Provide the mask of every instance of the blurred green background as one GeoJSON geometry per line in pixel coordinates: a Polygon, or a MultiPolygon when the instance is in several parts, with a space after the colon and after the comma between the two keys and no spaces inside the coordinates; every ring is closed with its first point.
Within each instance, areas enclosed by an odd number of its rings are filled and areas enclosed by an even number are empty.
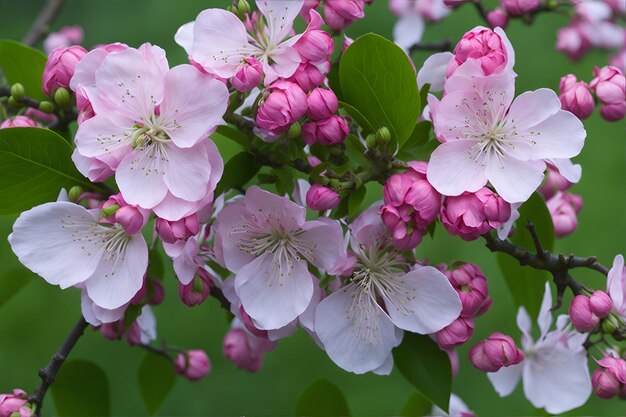
{"type": "MultiPolygon", "coordinates": [[[[221,355],[222,339],[229,326],[224,312],[212,298],[202,306],[189,309],[178,300],[176,279],[168,269],[165,303],[156,309],[159,337],[176,346],[206,349],[213,363],[213,372],[201,382],[193,383],[180,379],[160,410],[158,415],[293,415],[295,401],[301,391],[313,380],[323,377],[335,382],[345,393],[354,416],[394,415],[414,389],[395,369],[390,377],[352,375],[337,368],[304,332],[279,342],[276,350],[266,355],[264,370],[254,375],[237,369],[221,355]]],[[[597,255],[605,265],[610,265],[615,254],[626,251],[626,123],[606,123],[596,113],[584,123],[588,132],[587,145],[577,159],[583,166],[583,179],[571,191],[584,196],[584,208],[579,216],[580,226],[572,236],[557,242],[557,251],[582,255],[597,255]]],[[[30,391],[38,385],[37,369],[46,364],[80,314],[78,290],[62,291],[35,277],[0,310],[0,393],[18,387],[30,391]]],[[[477,320],[474,339],[458,351],[462,361],[460,372],[453,383],[453,390],[479,415],[542,415],[525,400],[520,385],[512,396],[502,399],[495,393],[485,375],[473,369],[466,360],[468,348],[476,341],[496,331],[506,332],[519,340],[519,332],[515,326],[515,309],[493,255],[479,241],[467,243],[449,236],[440,227],[433,242],[429,238],[417,249],[418,255],[435,263],[461,259],[477,263],[487,275],[494,303],[488,314],[477,320]]],[[[85,46],[120,41],[135,47],[148,41],[166,48],[171,65],[186,62],[185,52],[174,43],[173,35],[180,25],[194,19],[198,12],[209,7],[224,7],[228,1],[166,0],[69,0],[53,28],[80,23],[85,30],[85,46]]],[[[506,30],[516,51],[517,92],[544,87],[558,89],[559,77],[570,72],[589,82],[594,64],[605,65],[608,54],[591,52],[582,62],[574,64],[554,49],[556,29],[568,23],[565,16],[541,15],[531,28],[515,21],[506,30]]],[[[82,358],[92,360],[105,369],[111,384],[113,415],[145,415],[137,383],[137,368],[145,351],[105,339],[99,333],[88,330],[71,355],[72,359],[82,358]]],[[[22,39],[44,1],[24,0],[0,0],[0,38],[22,39]]],[[[471,6],[464,6],[443,21],[427,28],[424,41],[448,38],[457,41],[464,32],[481,23],[471,6]]],[[[20,267],[7,242],[13,218],[0,218],[0,293],[11,290],[11,281],[28,279],[29,273],[20,267]]],[[[347,32],[352,38],[371,31],[390,38],[394,20],[385,0],[376,0],[375,4],[366,8],[366,18],[353,24],[347,32]]],[[[626,403],[616,400],[606,401],[593,398],[584,406],[568,415],[625,415],[626,403]]],[[[599,274],[576,270],[576,276],[595,288],[603,289],[606,284],[599,274]]],[[[52,398],[47,397],[45,415],[53,415],[55,410],[52,398]]],[[[414,57],[418,68],[428,55],[419,52],[414,57]]]]}

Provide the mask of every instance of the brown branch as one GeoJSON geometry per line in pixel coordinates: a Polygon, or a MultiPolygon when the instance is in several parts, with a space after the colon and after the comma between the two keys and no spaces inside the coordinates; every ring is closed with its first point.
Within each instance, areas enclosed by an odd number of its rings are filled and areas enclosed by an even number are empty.
{"type": "Polygon", "coordinates": [[[409,48],[409,52],[418,51],[440,51],[438,52],[450,51],[452,48],[451,40],[446,39],[441,41],[433,42],[427,42],[419,43],[414,45],[409,48]]]}
{"type": "Polygon", "coordinates": [[[35,394],[28,399],[36,408],[34,415],[37,417],[41,415],[41,411],[43,404],[44,398],[48,389],[54,381],[58,372],[69,354],[83,334],[88,324],[82,316],[72,329],[60,347],[51,359],[47,366],[39,371],[39,375],[42,381],[35,394]]]}
{"type": "Polygon", "coordinates": [[[28,32],[25,36],[22,41],[25,45],[33,46],[44,36],[48,33],[49,28],[60,12],[65,2],[64,0],[48,0],[47,2],[31,26],[28,32]]]}

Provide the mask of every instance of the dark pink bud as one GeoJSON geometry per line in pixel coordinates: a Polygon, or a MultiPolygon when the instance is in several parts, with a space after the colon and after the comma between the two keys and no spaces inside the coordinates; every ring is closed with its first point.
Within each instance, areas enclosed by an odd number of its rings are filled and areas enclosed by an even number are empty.
{"type": "Polygon", "coordinates": [[[544,197],[547,200],[554,196],[556,192],[560,191],[564,191],[568,189],[572,186],[572,183],[568,181],[565,177],[563,177],[555,167],[551,165],[548,165],[546,179],[539,191],[544,197]]]}
{"type": "Polygon", "coordinates": [[[211,370],[211,363],[206,353],[202,350],[190,350],[185,352],[177,354],[174,362],[176,372],[191,381],[195,381],[200,380],[206,376],[211,370]]]}
{"type": "Polygon", "coordinates": [[[578,295],[574,297],[569,308],[569,316],[574,327],[580,332],[588,332],[594,329],[598,324],[601,319],[592,312],[589,297],[582,295],[578,295]]]}
{"type": "Polygon", "coordinates": [[[441,330],[435,333],[436,340],[442,349],[450,349],[456,346],[458,346],[468,341],[472,337],[474,329],[474,325],[472,320],[461,317],[459,317],[449,325],[441,330]]]}
{"type": "Polygon", "coordinates": [[[100,328],[102,335],[106,338],[110,340],[120,340],[124,334],[125,326],[123,321],[116,322],[103,324],[100,328]]]}
{"type": "Polygon", "coordinates": [[[466,33],[454,48],[454,59],[451,60],[446,70],[447,77],[450,77],[458,67],[471,58],[480,62],[484,75],[489,75],[501,72],[505,67],[509,58],[505,47],[500,36],[491,29],[483,28],[476,28],[466,33]]]}
{"type": "Polygon", "coordinates": [[[321,86],[324,82],[325,77],[318,67],[310,63],[302,63],[298,68],[294,74],[287,80],[293,82],[297,84],[301,87],[303,91],[307,92],[313,89],[313,88],[321,86]]]}
{"type": "Polygon", "coordinates": [[[161,282],[157,279],[149,277],[148,280],[147,303],[151,305],[158,305],[162,303],[164,298],[164,288],[161,282]]]}
{"type": "Polygon", "coordinates": [[[8,417],[17,412],[19,413],[21,408],[28,402],[28,396],[24,390],[18,389],[14,389],[12,394],[0,394],[0,416],[4,417],[8,417]]]}
{"type": "Polygon", "coordinates": [[[564,237],[574,232],[578,225],[577,214],[582,208],[582,198],[579,196],[573,195],[566,192],[557,192],[553,197],[548,200],[546,204],[552,218],[555,233],[557,237],[564,237]]]}
{"type": "Polygon", "coordinates": [[[560,89],[561,93],[559,97],[563,109],[571,112],[580,119],[586,119],[592,114],[595,107],[595,103],[588,85],[583,81],[578,82],[573,74],[569,74],[569,75],[562,77],[560,83],[560,89]]]}
{"type": "Polygon", "coordinates": [[[497,9],[492,10],[487,13],[487,20],[489,24],[493,27],[500,27],[504,29],[508,24],[508,17],[504,11],[504,10],[500,8],[495,8],[497,9]]]}
{"type": "Polygon", "coordinates": [[[338,100],[334,92],[331,90],[323,88],[316,88],[308,94],[307,101],[307,105],[308,107],[306,115],[312,120],[320,120],[328,118],[337,112],[338,108],[338,100]]]}
{"type": "Polygon", "coordinates": [[[626,99],[626,79],[622,71],[618,68],[614,66],[606,66],[602,68],[595,67],[594,72],[594,78],[590,83],[590,87],[595,93],[599,101],[605,104],[614,104],[623,103],[626,99]]]}
{"type": "Polygon", "coordinates": [[[609,399],[624,392],[624,387],[626,383],[626,362],[624,359],[607,355],[598,361],[597,362],[600,367],[595,370],[592,376],[592,385],[595,393],[599,398],[609,399]]]}
{"type": "Polygon", "coordinates": [[[137,321],[134,321],[126,332],[125,336],[127,343],[131,346],[142,345],[142,330],[137,321]]]}
{"type": "Polygon", "coordinates": [[[613,308],[613,303],[609,295],[603,291],[597,290],[591,295],[589,304],[591,309],[592,313],[600,318],[604,318],[608,316],[613,308]]]}
{"type": "Polygon", "coordinates": [[[512,338],[501,333],[494,333],[485,340],[480,342],[472,347],[469,353],[470,361],[474,367],[484,372],[496,372],[501,368],[520,363],[524,358],[524,354],[516,345],[512,338]]]}
{"type": "Polygon", "coordinates": [[[306,30],[294,46],[304,61],[308,61],[317,64],[329,61],[330,58],[334,49],[334,44],[330,34],[322,30],[306,30]]]}
{"type": "Polygon", "coordinates": [[[157,217],[155,224],[156,230],[162,240],[167,243],[174,243],[178,240],[186,240],[193,236],[197,235],[199,232],[199,226],[198,217],[196,213],[175,221],[169,221],[157,217]]]}
{"type": "Polygon", "coordinates": [[[308,23],[310,19],[310,12],[312,9],[316,9],[319,5],[320,4],[320,0],[304,0],[304,3],[300,12],[301,17],[308,23]]]}
{"type": "Polygon", "coordinates": [[[247,92],[258,86],[263,75],[263,66],[258,60],[252,57],[246,57],[243,63],[240,65],[235,74],[230,80],[233,87],[240,92],[247,92]]]}
{"type": "Polygon", "coordinates": [[[185,305],[191,307],[202,304],[209,296],[211,287],[211,279],[208,273],[204,268],[200,267],[197,271],[196,275],[192,281],[188,284],[179,283],[179,296],[185,305]]]}
{"type": "Polygon", "coordinates": [[[335,208],[340,203],[340,197],[337,192],[327,187],[317,184],[312,184],[306,195],[306,205],[313,210],[321,211],[335,208]]]}
{"type": "Polygon", "coordinates": [[[539,8],[540,4],[541,4],[540,0],[500,0],[501,6],[505,9],[508,14],[513,15],[522,15],[533,11],[539,8]]]}
{"type": "Polygon", "coordinates": [[[311,144],[318,143],[327,146],[334,145],[342,142],[349,135],[349,128],[346,121],[342,116],[335,115],[323,120],[306,122],[302,127],[302,137],[307,144],[311,144]]]}
{"type": "Polygon", "coordinates": [[[488,297],[488,288],[486,278],[481,270],[477,265],[469,263],[465,263],[452,270],[444,272],[457,292],[462,304],[462,309],[461,316],[471,318],[484,314],[490,306],[491,301],[488,297]]]}
{"type": "Polygon", "coordinates": [[[626,102],[617,103],[609,104],[602,103],[600,106],[600,114],[604,120],[611,122],[622,120],[626,114],[626,102]]]}
{"type": "Polygon", "coordinates": [[[115,212],[115,219],[130,236],[139,232],[140,232],[144,224],[144,218],[142,213],[137,207],[128,205],[123,207],[122,207],[115,212]]]}
{"type": "MultiPolygon", "coordinates": [[[[249,362],[251,354],[251,349],[247,342],[248,336],[244,330],[240,328],[232,328],[226,335],[223,342],[223,355],[240,368],[246,368],[246,366],[249,362]]],[[[258,369],[255,369],[251,372],[254,372],[258,369]]]]}
{"type": "Polygon", "coordinates": [[[342,30],[356,20],[364,17],[364,0],[326,0],[324,3],[324,15],[326,23],[332,30],[342,30]]]}
{"type": "Polygon", "coordinates": [[[256,121],[259,128],[277,134],[288,130],[289,126],[303,117],[307,109],[307,95],[298,84],[287,81],[275,81],[269,88],[269,94],[266,98],[262,100],[256,117],[256,121]]]}
{"type": "Polygon", "coordinates": [[[86,49],[78,45],[56,48],[50,53],[44,69],[43,78],[43,91],[51,97],[58,88],[63,88],[70,89],[69,84],[78,63],[87,53],[86,49]]]}
{"type": "Polygon", "coordinates": [[[18,115],[12,118],[8,118],[0,124],[0,129],[18,127],[38,127],[37,123],[31,118],[23,115],[18,115]]]}

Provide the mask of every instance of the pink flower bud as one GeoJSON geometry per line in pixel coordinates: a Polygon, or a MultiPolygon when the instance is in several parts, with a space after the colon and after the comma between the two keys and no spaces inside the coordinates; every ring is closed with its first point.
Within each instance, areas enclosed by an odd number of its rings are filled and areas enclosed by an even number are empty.
{"type": "Polygon", "coordinates": [[[140,232],[144,224],[144,218],[141,212],[138,208],[133,206],[129,205],[122,207],[115,212],[115,219],[130,236],[139,232],[140,232]]]}
{"type": "Polygon", "coordinates": [[[613,303],[609,295],[603,291],[597,290],[591,295],[590,300],[590,306],[592,313],[600,318],[604,318],[608,316],[613,308],[613,303]]]}
{"type": "Polygon", "coordinates": [[[317,30],[308,30],[303,33],[294,46],[294,47],[303,59],[304,61],[311,62],[316,65],[329,61],[334,49],[334,44],[331,35],[325,31],[315,29],[317,30]]]}
{"type": "Polygon", "coordinates": [[[481,270],[477,265],[469,263],[464,263],[454,269],[444,272],[450,282],[457,292],[462,304],[462,309],[461,316],[471,318],[476,317],[485,313],[491,305],[491,299],[488,298],[488,287],[486,278],[481,270]]]}
{"type": "Polygon", "coordinates": [[[573,299],[568,312],[573,326],[580,332],[588,332],[595,328],[598,324],[600,320],[599,317],[594,314],[591,309],[589,296],[581,295],[577,295],[573,299]]]}
{"type": "Polygon", "coordinates": [[[551,216],[554,227],[556,237],[563,237],[573,233],[576,229],[578,224],[577,219],[577,213],[582,209],[582,197],[565,192],[557,192],[554,196],[547,201],[546,204],[551,216]]]}
{"type": "Polygon", "coordinates": [[[302,127],[302,136],[305,142],[310,145],[317,143],[327,146],[335,145],[342,142],[349,135],[349,128],[346,121],[342,116],[334,115],[329,118],[317,121],[312,121],[304,123],[302,127]]]}
{"type": "Polygon", "coordinates": [[[321,160],[320,159],[316,157],[311,155],[312,156],[307,156],[307,161],[311,167],[314,167],[320,164],[321,162],[321,160]]]}
{"type": "Polygon", "coordinates": [[[137,293],[131,300],[130,303],[134,305],[141,304],[146,298],[146,303],[152,305],[157,305],[162,303],[164,296],[164,289],[161,283],[158,279],[150,277],[146,277],[141,288],[137,293]]]}
{"type": "Polygon", "coordinates": [[[559,97],[563,109],[571,112],[580,119],[586,119],[592,114],[595,106],[594,100],[588,85],[582,81],[578,82],[573,74],[569,74],[569,75],[562,77],[560,81],[560,89],[561,93],[559,97]]]}
{"type": "Polygon", "coordinates": [[[238,67],[237,71],[233,77],[231,77],[230,82],[235,89],[241,92],[247,92],[258,86],[264,73],[262,64],[256,59],[252,57],[246,57],[243,63],[238,67]]]}
{"type": "Polygon", "coordinates": [[[609,399],[613,397],[619,393],[624,391],[624,386],[626,383],[626,361],[623,359],[610,356],[606,356],[598,361],[597,362],[600,367],[595,370],[592,376],[592,386],[595,394],[600,398],[609,399]]]}
{"type": "Polygon", "coordinates": [[[466,192],[458,196],[445,197],[440,213],[442,222],[447,231],[451,234],[460,236],[463,240],[470,241],[475,239],[493,229],[498,227],[509,219],[511,215],[511,208],[510,204],[484,186],[483,188],[474,193],[470,193],[466,192]]]}
{"type": "Polygon", "coordinates": [[[107,323],[100,326],[100,331],[102,335],[106,338],[110,340],[120,340],[124,334],[125,326],[123,321],[117,321],[119,322],[107,323]]]}
{"type": "Polygon", "coordinates": [[[468,341],[472,337],[474,329],[474,325],[472,320],[467,318],[459,317],[449,325],[441,330],[435,333],[435,337],[439,345],[443,349],[450,349],[456,346],[458,346],[468,341]]]}
{"type": "Polygon", "coordinates": [[[335,208],[340,202],[340,197],[337,192],[327,187],[317,184],[312,184],[306,195],[306,204],[310,209],[319,211],[331,209],[335,208]]]}
{"type": "Polygon", "coordinates": [[[316,87],[321,86],[324,82],[325,77],[322,73],[319,68],[311,63],[301,63],[294,74],[286,80],[298,84],[302,89],[303,91],[307,92],[311,90],[316,87]]]}
{"type": "Polygon", "coordinates": [[[43,91],[51,97],[58,88],[64,88],[69,89],[69,84],[78,63],[88,52],[81,46],[75,45],[67,47],[60,47],[52,51],[45,66],[43,76],[43,91]]]}
{"type": "Polygon", "coordinates": [[[565,191],[570,188],[573,184],[560,174],[558,170],[552,165],[547,165],[547,171],[546,180],[539,190],[539,191],[547,201],[554,196],[558,191],[565,191]]]}
{"type": "Polygon", "coordinates": [[[24,111],[24,115],[32,119],[37,122],[45,124],[51,124],[57,122],[57,116],[53,114],[50,114],[42,112],[37,109],[31,108],[27,108],[25,112],[24,111]]]}
{"type": "Polygon", "coordinates": [[[582,28],[580,25],[567,26],[569,27],[562,28],[557,31],[557,38],[556,49],[568,55],[573,60],[579,60],[590,47],[590,42],[586,32],[582,28]]]}
{"type": "Polygon", "coordinates": [[[274,349],[276,343],[265,338],[259,338],[242,328],[233,326],[226,335],[223,342],[223,355],[239,368],[252,372],[257,372],[261,369],[263,362],[263,354],[274,349]]]}
{"type": "Polygon", "coordinates": [[[320,0],[304,0],[304,3],[300,12],[301,17],[308,23],[309,23],[310,19],[310,12],[312,9],[316,9],[319,5],[320,4],[320,0]]]}
{"type": "Polygon", "coordinates": [[[142,330],[136,320],[130,326],[130,328],[126,331],[125,336],[127,343],[131,346],[142,345],[142,330]]]}
{"type": "Polygon", "coordinates": [[[489,24],[493,27],[500,27],[504,29],[508,24],[508,17],[504,11],[500,8],[495,8],[497,9],[492,10],[487,13],[487,20],[489,24]]]}
{"type": "Polygon", "coordinates": [[[324,15],[326,23],[332,30],[342,30],[356,20],[364,17],[364,0],[326,0],[324,3],[324,15]]]}
{"type": "Polygon", "coordinates": [[[303,117],[307,109],[307,97],[305,92],[297,84],[287,81],[275,81],[269,88],[270,93],[262,102],[257,114],[256,119],[257,125],[262,129],[277,134],[288,130],[289,126],[303,117]]]}
{"type": "Polygon", "coordinates": [[[204,268],[200,267],[197,271],[196,275],[192,281],[188,284],[179,283],[179,296],[185,305],[191,307],[202,304],[209,296],[211,287],[211,279],[208,272],[204,268]]]}
{"type": "Polygon", "coordinates": [[[513,15],[522,15],[533,11],[539,8],[540,4],[540,0],[500,0],[501,6],[505,9],[508,14],[513,15]]]}
{"type": "Polygon", "coordinates": [[[38,127],[37,123],[29,117],[22,115],[18,115],[13,118],[8,118],[3,121],[0,125],[0,129],[18,127],[38,127]]]}
{"type": "Polygon", "coordinates": [[[621,103],[607,104],[600,104],[600,114],[603,119],[610,122],[622,120],[626,114],[626,102],[621,103]]]}
{"type": "Polygon", "coordinates": [[[496,372],[501,368],[520,363],[524,358],[524,354],[516,345],[512,338],[501,333],[494,333],[486,339],[473,346],[470,350],[469,355],[472,365],[476,368],[484,372],[496,372]]]}
{"type": "Polygon", "coordinates": [[[447,7],[451,8],[455,8],[472,0],[443,0],[443,2],[447,7]]]}
{"type": "Polygon", "coordinates": [[[501,72],[505,67],[509,59],[504,45],[500,36],[490,29],[480,27],[467,32],[454,48],[454,59],[451,60],[446,70],[446,76],[450,77],[458,67],[471,58],[476,59],[480,62],[484,75],[488,75],[501,72]]]}
{"type": "Polygon", "coordinates": [[[183,353],[179,353],[174,360],[175,371],[190,381],[195,381],[200,380],[206,376],[211,370],[211,363],[206,353],[202,350],[190,350],[183,353]]]}
{"type": "Polygon", "coordinates": [[[170,221],[157,217],[155,224],[156,231],[162,240],[167,243],[174,243],[179,240],[187,240],[191,237],[197,235],[199,232],[199,225],[197,213],[192,214],[176,221],[170,221]]]}
{"type": "Polygon", "coordinates": [[[307,117],[314,121],[328,118],[337,112],[338,106],[338,100],[334,92],[330,89],[316,88],[308,94],[307,101],[308,110],[307,111],[307,117]]]}
{"type": "Polygon", "coordinates": [[[26,392],[20,389],[14,389],[12,394],[0,394],[0,417],[8,417],[17,411],[19,414],[21,408],[28,402],[26,392]]]}

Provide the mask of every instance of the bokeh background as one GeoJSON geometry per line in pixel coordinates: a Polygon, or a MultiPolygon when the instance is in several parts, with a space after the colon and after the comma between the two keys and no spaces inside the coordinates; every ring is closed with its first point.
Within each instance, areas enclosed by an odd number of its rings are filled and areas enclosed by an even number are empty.
{"type": "MultiPolygon", "coordinates": [[[[352,375],[335,366],[303,331],[278,343],[277,349],[267,355],[263,370],[256,374],[249,374],[236,368],[222,356],[222,339],[229,326],[225,313],[214,299],[197,308],[187,308],[178,300],[176,280],[169,268],[165,279],[166,295],[164,304],[155,309],[159,336],[172,345],[206,349],[213,363],[213,372],[201,382],[191,383],[180,378],[159,411],[158,415],[293,415],[295,401],[305,387],[317,378],[328,378],[343,390],[353,414],[359,416],[379,416],[396,414],[413,389],[396,369],[389,377],[352,375]]],[[[17,295],[0,307],[0,393],[17,387],[30,391],[38,385],[37,369],[46,364],[80,314],[78,290],[61,291],[31,274],[19,265],[6,240],[14,218],[0,217],[0,300],[20,282],[28,282],[17,295]]],[[[597,256],[606,265],[610,265],[615,254],[626,252],[626,123],[606,123],[596,113],[584,123],[588,131],[587,144],[577,161],[583,165],[583,179],[571,191],[584,196],[584,208],[579,216],[580,226],[573,235],[557,242],[556,249],[562,252],[597,256]]],[[[436,263],[460,259],[477,263],[487,275],[494,302],[489,314],[478,319],[473,340],[458,351],[463,363],[452,387],[478,415],[544,415],[525,400],[520,386],[509,398],[499,398],[484,375],[471,367],[466,359],[470,345],[495,331],[505,332],[519,340],[519,332],[515,326],[515,308],[493,255],[479,241],[468,243],[449,236],[440,227],[433,242],[427,238],[417,250],[418,256],[436,263]]],[[[149,42],[162,46],[167,52],[171,65],[186,62],[186,54],[174,42],[173,35],[179,26],[193,19],[202,10],[209,7],[224,7],[229,1],[168,0],[69,0],[52,29],[80,23],[85,30],[85,46],[119,41],[134,46],[149,42]]],[[[571,72],[589,82],[594,65],[605,65],[608,54],[592,52],[581,62],[574,64],[554,49],[557,28],[568,23],[565,16],[543,14],[529,27],[515,21],[506,29],[516,51],[517,92],[547,87],[557,90],[560,76],[571,72]]],[[[72,359],[82,358],[94,361],[104,369],[110,381],[113,415],[145,415],[137,383],[137,368],[145,351],[105,339],[99,333],[88,330],[71,355],[72,359]]],[[[22,39],[44,1],[26,0],[0,0],[0,38],[22,39]]],[[[424,41],[449,38],[456,42],[464,32],[481,23],[473,8],[466,5],[441,22],[427,27],[424,41]]],[[[394,20],[385,0],[378,0],[366,9],[366,18],[353,24],[347,32],[352,38],[371,31],[390,38],[394,20]]],[[[567,415],[626,415],[626,404],[620,400],[604,401],[592,398],[587,405],[567,415]]],[[[605,282],[599,274],[576,270],[576,276],[595,288],[605,288],[605,282]]],[[[54,415],[55,408],[51,397],[47,398],[45,414],[54,415]]],[[[413,57],[418,68],[428,55],[418,52],[413,57]]]]}

